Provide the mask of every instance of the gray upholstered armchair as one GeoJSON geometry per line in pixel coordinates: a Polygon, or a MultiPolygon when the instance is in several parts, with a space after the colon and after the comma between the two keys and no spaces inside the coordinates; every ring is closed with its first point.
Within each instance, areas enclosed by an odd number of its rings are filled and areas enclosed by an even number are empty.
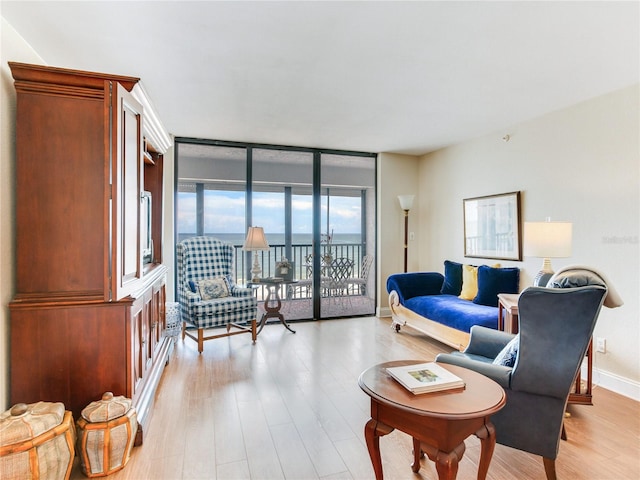
{"type": "MultiPolygon", "coordinates": [[[[507,405],[492,417],[498,443],[542,456],[547,479],[555,479],[555,462],[563,429],[563,420],[568,396],[589,344],[599,313],[607,292],[606,284],[598,275],[582,275],[578,288],[550,288],[532,287],[524,290],[519,299],[519,334],[513,335],[479,326],[472,327],[470,341],[465,351],[438,355],[435,361],[463,366],[490,377],[506,389],[507,405]]],[[[570,280],[556,286],[562,287],[576,285],[570,280]]]]}
{"type": "Polygon", "coordinates": [[[211,237],[194,237],[185,240],[177,245],[177,291],[183,325],[182,332],[183,340],[186,336],[198,342],[198,352],[203,352],[203,341],[211,339],[250,332],[254,343],[256,339],[257,301],[251,288],[245,288],[235,285],[234,274],[234,247],[230,244],[211,237]],[[226,326],[226,333],[219,333],[205,336],[204,331],[209,328],[226,326]],[[194,336],[187,328],[187,324],[197,328],[197,336],[194,336]]]}

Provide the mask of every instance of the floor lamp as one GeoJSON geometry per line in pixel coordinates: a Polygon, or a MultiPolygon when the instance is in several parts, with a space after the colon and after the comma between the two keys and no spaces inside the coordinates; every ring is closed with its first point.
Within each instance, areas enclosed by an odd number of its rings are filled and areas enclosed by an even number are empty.
{"type": "Polygon", "coordinates": [[[534,279],[533,284],[535,286],[545,287],[552,276],[554,272],[551,266],[550,258],[563,258],[571,256],[572,252],[572,223],[566,222],[552,222],[548,219],[544,222],[525,222],[524,227],[524,255],[527,256],[543,258],[543,263],[541,269],[534,279]]]}
{"type": "Polygon", "coordinates": [[[398,198],[401,207],[404,212],[404,272],[407,272],[408,262],[408,219],[409,211],[412,207],[414,195],[399,195],[398,198]]]}

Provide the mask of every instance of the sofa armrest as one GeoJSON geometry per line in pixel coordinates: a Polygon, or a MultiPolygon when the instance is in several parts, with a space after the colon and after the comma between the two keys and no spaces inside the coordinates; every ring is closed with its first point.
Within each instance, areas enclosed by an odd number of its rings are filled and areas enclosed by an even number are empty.
{"type": "Polygon", "coordinates": [[[460,366],[474,371],[483,375],[495,381],[503,388],[509,388],[512,368],[500,365],[494,365],[492,363],[467,357],[464,353],[454,352],[450,354],[438,354],[436,358],[436,362],[460,366]]]}
{"type": "Polygon", "coordinates": [[[444,276],[437,272],[411,272],[409,273],[401,273],[390,275],[387,280],[387,292],[389,293],[394,290],[398,293],[400,303],[404,305],[404,301],[417,296],[430,295],[439,295],[444,281],[444,276]]]}
{"type": "Polygon", "coordinates": [[[492,329],[477,325],[471,326],[469,344],[463,353],[471,355],[476,355],[490,359],[494,359],[507,344],[512,340],[515,335],[501,331],[492,329]]]}

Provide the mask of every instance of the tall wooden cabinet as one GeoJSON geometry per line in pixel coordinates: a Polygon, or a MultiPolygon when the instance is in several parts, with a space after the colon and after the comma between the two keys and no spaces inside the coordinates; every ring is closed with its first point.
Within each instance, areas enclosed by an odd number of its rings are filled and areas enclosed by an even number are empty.
{"type": "Polygon", "coordinates": [[[82,409],[107,391],[132,398],[138,412],[140,442],[149,419],[155,391],[168,356],[170,341],[165,335],[165,287],[166,269],[161,259],[163,153],[147,137],[145,110],[140,99],[146,100],[137,78],[37,66],[9,62],[17,94],[16,143],[16,295],[10,304],[11,326],[11,402],[61,401],[78,419],[82,409]],[[144,259],[145,206],[142,191],[151,192],[153,259],[144,259]]]}

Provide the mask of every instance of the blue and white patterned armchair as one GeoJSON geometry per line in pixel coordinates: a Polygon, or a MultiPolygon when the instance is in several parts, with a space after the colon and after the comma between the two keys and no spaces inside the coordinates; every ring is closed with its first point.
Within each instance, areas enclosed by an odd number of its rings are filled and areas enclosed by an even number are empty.
{"type": "Polygon", "coordinates": [[[256,339],[257,301],[251,288],[245,288],[235,285],[234,274],[234,247],[230,244],[211,237],[200,236],[187,239],[177,245],[177,281],[178,299],[183,323],[182,332],[183,339],[187,336],[197,342],[199,352],[203,352],[203,342],[206,340],[245,333],[250,333],[254,343],[256,339]],[[226,333],[205,336],[205,329],[226,326],[226,333]],[[187,329],[188,324],[197,328],[197,337],[187,329]],[[236,328],[231,332],[231,326],[236,328]]]}

